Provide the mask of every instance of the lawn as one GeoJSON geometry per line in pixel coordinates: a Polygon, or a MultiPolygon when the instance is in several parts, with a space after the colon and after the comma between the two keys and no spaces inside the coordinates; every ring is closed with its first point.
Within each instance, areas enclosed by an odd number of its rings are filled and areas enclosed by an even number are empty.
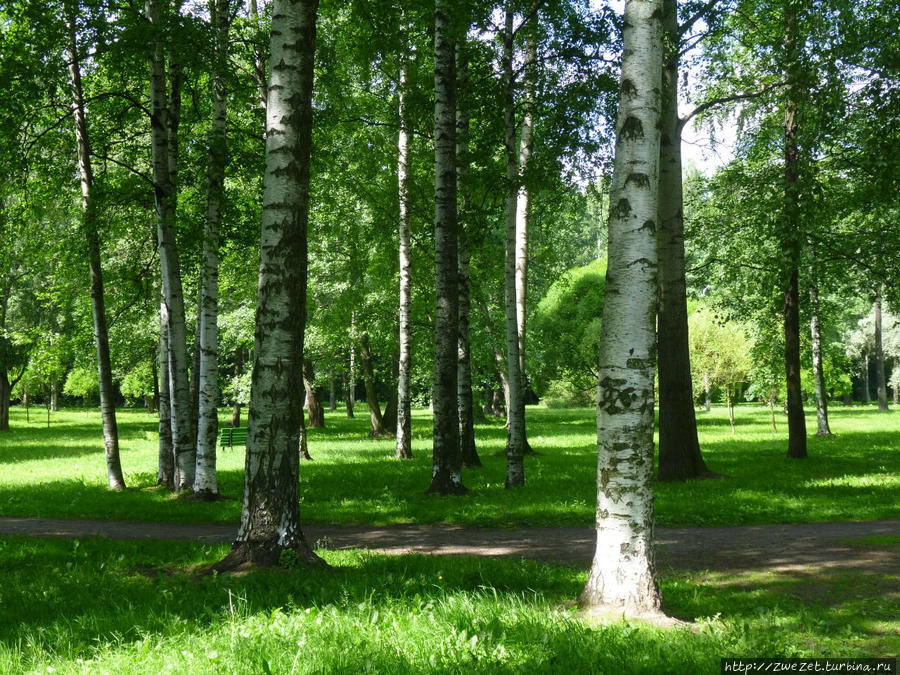
{"type": "MultiPolygon", "coordinates": [[[[241,577],[198,577],[196,570],[225,556],[226,547],[177,542],[74,541],[0,537],[0,673],[285,673],[426,672],[719,673],[722,656],[891,656],[900,651],[900,594],[900,572],[870,577],[843,569],[800,570],[788,573],[659,570],[666,612],[689,623],[680,628],[664,630],[621,622],[597,626],[581,620],[571,607],[586,579],[585,570],[523,561],[460,557],[384,556],[361,551],[319,551],[336,569],[328,571],[257,571],[241,577]]],[[[451,522],[492,526],[590,524],[593,512],[596,452],[593,410],[528,410],[531,442],[540,455],[527,460],[527,487],[504,491],[504,431],[500,422],[477,427],[483,469],[465,471],[464,481],[473,491],[465,498],[425,497],[430,468],[430,419],[426,411],[415,411],[412,462],[394,461],[392,442],[367,438],[367,417],[329,413],[326,428],[309,432],[313,461],[301,465],[303,521],[329,523],[451,522]]],[[[833,439],[810,438],[809,460],[786,460],[784,431],[773,433],[765,408],[739,407],[737,433],[732,436],[724,411],[699,414],[701,439],[709,465],[727,479],[657,486],[658,519],[668,525],[761,523],[897,517],[900,482],[900,416],[855,407],[832,412],[833,439]]],[[[237,521],[242,481],[243,451],[231,451],[220,456],[220,485],[228,500],[212,504],[190,503],[156,488],[156,419],[142,411],[119,411],[123,466],[130,489],[118,495],[106,490],[99,416],[95,411],[69,410],[26,423],[22,411],[15,409],[10,433],[0,435],[0,514],[175,521],[237,521]]],[[[847,541],[854,546],[900,550],[896,536],[847,541]]]]}
{"type": "MultiPolygon", "coordinates": [[[[342,412],[326,413],[326,429],[310,429],[309,448],[314,461],[301,464],[301,517],[304,522],[344,524],[449,523],[497,527],[525,525],[591,525],[596,501],[596,428],[592,409],[552,410],[535,407],[528,410],[530,442],[540,455],[526,459],[526,487],[513,491],[505,491],[505,431],[500,422],[477,425],[476,434],[484,468],[464,471],[463,481],[472,491],[465,498],[442,498],[424,495],[430,476],[431,419],[426,409],[413,412],[413,461],[395,461],[393,441],[369,439],[367,414],[349,420],[342,412]]],[[[774,433],[765,407],[738,407],[736,433],[732,435],[724,409],[697,413],[701,442],[709,468],[728,477],[718,480],[656,485],[656,522],[671,526],[752,524],[900,518],[900,415],[879,413],[873,407],[832,408],[833,438],[816,438],[811,425],[808,460],[786,459],[786,424],[774,433]]],[[[129,489],[121,495],[107,491],[99,414],[95,411],[68,410],[53,414],[49,429],[43,415],[34,415],[28,425],[21,410],[14,408],[10,433],[0,435],[0,511],[3,515],[209,522],[237,522],[243,481],[243,449],[219,453],[219,481],[225,501],[212,504],[188,503],[156,488],[156,418],[139,410],[119,410],[122,463],[129,489]]]]}

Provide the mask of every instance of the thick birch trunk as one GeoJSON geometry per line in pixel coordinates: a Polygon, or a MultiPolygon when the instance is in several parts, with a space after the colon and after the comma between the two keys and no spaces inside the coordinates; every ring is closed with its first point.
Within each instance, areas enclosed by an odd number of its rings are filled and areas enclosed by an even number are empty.
{"type": "Polygon", "coordinates": [[[203,249],[203,264],[199,312],[200,328],[198,337],[200,360],[197,378],[199,386],[198,429],[194,491],[198,496],[215,496],[218,492],[216,473],[218,384],[217,326],[218,310],[218,248],[224,186],[224,177],[227,154],[226,124],[227,120],[227,94],[225,82],[230,21],[229,0],[217,0],[212,6],[211,21],[215,35],[214,51],[215,63],[212,82],[213,113],[209,141],[209,164],[207,178],[207,202],[203,249]]]}
{"type": "Polygon", "coordinates": [[[360,357],[366,394],[366,401],[370,416],[371,436],[382,437],[386,435],[385,429],[378,401],[368,335],[366,332],[360,334],[360,357]]]}
{"type": "Polygon", "coordinates": [[[248,562],[268,566],[283,563],[281,553],[289,549],[303,563],[324,564],[307,544],[299,524],[299,445],[303,429],[302,370],[307,274],[307,232],[309,201],[309,178],[312,114],[311,105],[317,0],[275,0],[272,11],[270,72],[268,94],[266,152],[255,343],[249,411],[244,490],[240,528],[230,554],[217,567],[225,570],[248,562]]]}
{"type": "Polygon", "coordinates": [[[817,436],[831,436],[828,420],[826,385],[824,372],[819,315],[819,291],[816,276],[816,258],[814,245],[809,242],[808,247],[809,264],[810,321],[813,372],[815,387],[816,410],[817,424],[817,436]]]}
{"type": "Polygon", "coordinates": [[[662,601],[656,579],[653,545],[653,493],[652,489],[654,416],[653,387],[656,353],[655,319],[657,306],[656,235],[659,148],[660,86],[662,59],[661,0],[626,0],[623,35],[624,45],[609,228],[609,259],[600,348],[598,403],[598,466],[597,547],[586,586],[578,603],[590,613],[632,616],[657,615],[662,601]]]}
{"type": "Polygon", "coordinates": [[[807,454],[807,443],[800,374],[799,270],[801,246],[801,214],[799,206],[799,184],[800,148],[798,140],[798,104],[801,76],[799,72],[799,23],[797,9],[788,3],[785,15],[785,49],[787,69],[787,84],[785,88],[785,189],[782,249],[786,263],[784,279],[784,319],[785,341],[786,402],[788,418],[788,456],[792,458],[805,458],[807,454]]]}
{"type": "Polygon", "coordinates": [[[472,388],[471,365],[470,330],[471,303],[469,233],[470,225],[471,193],[469,182],[469,133],[470,123],[468,102],[470,98],[468,75],[467,47],[464,40],[456,51],[457,88],[456,129],[457,178],[458,188],[462,196],[459,217],[458,266],[457,268],[459,294],[458,309],[457,400],[460,444],[463,467],[478,467],[482,465],[476,446],[474,428],[474,398],[472,388]]]}
{"type": "Polygon", "coordinates": [[[876,375],[877,396],[878,408],[879,411],[888,411],[887,391],[884,354],[883,347],[882,314],[882,299],[880,288],[876,295],[874,306],[874,327],[875,333],[874,337],[875,351],[876,375]]]}
{"type": "Polygon", "coordinates": [[[401,11],[402,37],[400,61],[399,105],[398,168],[399,232],[399,336],[398,379],[397,392],[398,396],[395,457],[399,459],[412,459],[411,444],[411,394],[410,390],[412,362],[411,355],[411,331],[410,327],[411,307],[410,210],[409,181],[409,126],[407,110],[408,82],[408,28],[405,12],[401,11]]]}
{"type": "Polygon", "coordinates": [[[683,122],[678,118],[679,31],[676,0],[663,0],[663,26],[666,42],[662,80],[662,126],[660,154],[658,255],[659,271],[658,343],[659,413],[659,481],[673,481],[711,475],[702,456],[698,440],[691,374],[686,294],[681,140],[683,122]]]}
{"type": "Polygon", "coordinates": [[[507,403],[508,429],[506,450],[507,464],[505,487],[509,488],[523,486],[525,481],[524,467],[525,439],[524,405],[519,348],[517,312],[516,269],[516,251],[518,184],[519,180],[516,147],[515,101],[514,96],[515,82],[513,68],[514,49],[513,44],[513,2],[507,0],[505,8],[506,15],[502,59],[504,86],[506,181],[505,231],[506,237],[505,262],[505,317],[509,398],[507,403]]]}
{"type": "Polygon", "coordinates": [[[71,108],[75,122],[75,131],[82,198],[82,223],[87,242],[89,265],[91,303],[93,319],[94,338],[97,360],[102,423],[104,439],[108,484],[111,489],[121,492],[125,487],[120,460],[109,342],[106,318],[99,235],[96,220],[96,209],[92,198],[93,178],[80,69],[80,59],[76,42],[75,9],[69,0],[65,5],[67,26],[67,51],[72,99],[71,108]]]}
{"type": "Polygon", "coordinates": [[[172,438],[170,385],[168,335],[168,314],[164,299],[160,304],[160,329],[158,361],[159,379],[159,391],[158,408],[159,412],[158,435],[159,439],[158,452],[158,475],[157,484],[166,487],[171,490],[175,488],[175,476],[174,453],[172,438]]]}
{"type": "Polygon", "coordinates": [[[457,401],[458,295],[457,269],[458,265],[457,186],[455,162],[456,128],[454,33],[451,23],[452,9],[449,0],[435,0],[435,7],[435,227],[435,272],[436,276],[435,351],[433,378],[433,463],[431,484],[426,492],[444,494],[463,494],[467,491],[461,480],[462,457],[460,452],[457,401]]]}
{"type": "Polygon", "coordinates": [[[151,129],[152,135],[152,167],[155,190],[157,233],[164,294],[168,311],[168,340],[173,418],[173,443],[176,460],[177,489],[181,491],[193,487],[195,466],[195,449],[192,442],[190,389],[188,379],[184,301],[175,232],[176,193],[172,178],[175,153],[170,151],[170,124],[166,93],[166,78],[164,58],[164,23],[168,8],[166,0],[146,0],[146,14],[154,29],[150,62],[151,129]]]}

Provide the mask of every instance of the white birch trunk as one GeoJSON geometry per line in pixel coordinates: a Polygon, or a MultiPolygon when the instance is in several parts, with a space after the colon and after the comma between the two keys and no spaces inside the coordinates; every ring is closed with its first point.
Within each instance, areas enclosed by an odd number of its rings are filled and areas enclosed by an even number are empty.
{"type": "Polygon", "coordinates": [[[880,287],[876,294],[874,306],[875,350],[876,372],[877,402],[879,411],[889,411],[886,382],[885,363],[883,346],[882,315],[882,295],[880,287]]]}
{"type": "Polygon", "coordinates": [[[405,13],[401,9],[401,29],[403,33],[401,42],[399,96],[398,171],[399,227],[399,317],[398,400],[395,456],[399,459],[411,459],[411,396],[410,392],[411,372],[411,334],[410,327],[411,305],[410,212],[409,195],[409,134],[407,108],[408,82],[408,30],[405,13]]]}
{"type": "Polygon", "coordinates": [[[831,436],[828,420],[826,385],[824,373],[819,310],[819,292],[816,274],[816,258],[814,245],[810,242],[808,246],[809,266],[810,321],[812,356],[813,371],[815,390],[817,425],[817,436],[831,436]]]}
{"type": "Polygon", "coordinates": [[[517,314],[516,269],[516,250],[518,187],[519,174],[516,147],[516,134],[513,61],[514,54],[513,39],[513,2],[507,0],[505,7],[505,22],[502,64],[505,89],[504,93],[506,170],[506,185],[505,230],[506,238],[505,261],[505,298],[507,377],[509,392],[507,403],[508,432],[506,449],[507,467],[505,486],[509,488],[523,486],[525,481],[524,469],[525,437],[523,394],[522,389],[517,314]]]}
{"type": "MultiPolygon", "coordinates": [[[[67,56],[72,97],[71,108],[74,118],[82,201],[83,226],[87,241],[94,338],[98,367],[98,377],[108,481],[109,488],[118,491],[124,490],[125,485],[120,462],[117,424],[115,410],[110,351],[105,310],[100,244],[92,195],[93,179],[88,135],[75,26],[75,8],[70,1],[65,3],[67,30],[67,56]]],[[[56,410],[56,389],[54,385],[52,409],[56,410]]]]}
{"type": "Polygon", "coordinates": [[[169,360],[168,337],[168,313],[163,299],[160,304],[160,331],[158,356],[159,384],[159,398],[158,402],[159,420],[158,428],[159,432],[158,477],[157,484],[174,490],[174,450],[172,442],[169,360]]]}
{"type": "Polygon", "coordinates": [[[218,259],[219,235],[224,187],[224,173],[227,156],[226,133],[227,102],[225,82],[230,18],[228,0],[217,0],[212,6],[211,21],[215,35],[214,52],[215,63],[212,82],[213,114],[209,140],[209,163],[207,179],[207,204],[203,243],[203,263],[200,308],[199,351],[200,355],[199,380],[198,429],[194,491],[198,496],[213,497],[218,494],[216,463],[218,421],[217,416],[218,394],[217,331],[218,296],[218,259]]]}
{"type": "Polygon", "coordinates": [[[245,480],[240,528],[231,553],[218,567],[229,568],[249,561],[263,565],[278,565],[283,550],[293,550],[303,562],[314,564],[322,562],[307,545],[299,524],[299,452],[303,423],[303,391],[302,372],[307,276],[307,233],[309,202],[309,171],[312,121],[312,96],[317,0],[275,0],[272,13],[270,70],[268,92],[266,153],[255,343],[248,422],[245,480]]]}
{"type": "Polygon", "coordinates": [[[656,354],[655,325],[657,289],[656,244],[661,71],[662,61],[661,0],[627,0],[623,26],[624,51],[619,98],[619,109],[609,225],[609,263],[600,348],[598,402],[598,466],[597,545],[589,577],[578,603],[591,613],[601,615],[650,616],[659,614],[661,599],[656,579],[653,546],[653,497],[652,486],[654,413],[653,386],[656,354]]]}
{"type": "Polygon", "coordinates": [[[164,35],[162,27],[168,8],[167,0],[146,0],[146,12],[149,22],[154,28],[150,61],[151,130],[152,134],[152,167],[155,190],[157,231],[164,294],[168,311],[168,339],[171,388],[173,439],[176,467],[176,487],[179,491],[193,487],[195,466],[190,404],[191,400],[188,373],[184,302],[175,232],[176,195],[172,175],[174,153],[170,153],[170,129],[164,57],[164,35]]]}

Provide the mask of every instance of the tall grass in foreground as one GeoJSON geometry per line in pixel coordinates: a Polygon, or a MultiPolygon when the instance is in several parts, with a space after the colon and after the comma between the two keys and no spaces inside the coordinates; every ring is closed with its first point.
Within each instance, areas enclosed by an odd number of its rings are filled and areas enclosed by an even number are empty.
{"type": "Polygon", "coordinates": [[[534,672],[545,673],[717,673],[723,656],[867,656],[896,654],[900,644],[893,621],[900,611],[898,598],[834,606],[830,599],[802,600],[799,587],[766,589],[710,575],[662,577],[662,588],[669,613],[695,621],[692,627],[665,631],[622,623],[600,626],[582,622],[569,607],[586,580],[584,572],[527,562],[414,556],[387,557],[361,552],[321,552],[338,570],[254,572],[244,577],[195,578],[181,573],[186,566],[221,559],[227,549],[169,542],[66,541],[0,538],[0,673],[306,673],[534,672]]]}
{"type": "MultiPolygon", "coordinates": [[[[309,448],[315,461],[301,464],[301,518],[303,522],[376,524],[448,522],[482,526],[559,525],[591,525],[596,501],[596,426],[593,409],[528,408],[529,441],[540,454],[526,459],[526,486],[520,490],[505,490],[505,432],[500,421],[476,425],[476,436],[484,468],[464,471],[463,480],[472,492],[462,499],[425,496],[431,472],[431,418],[426,410],[413,411],[413,461],[393,460],[393,441],[370,439],[365,414],[349,421],[342,412],[327,413],[325,429],[310,429],[309,448]]],[[[656,485],[657,523],[664,525],[720,525],[783,522],[851,520],[900,517],[900,414],[880,414],[872,407],[834,408],[831,415],[835,437],[822,439],[810,435],[809,460],[787,460],[784,424],[774,433],[766,407],[742,406],[737,409],[737,430],[733,436],[724,409],[698,413],[700,440],[708,465],[727,479],[656,485]]],[[[0,515],[111,518],[160,521],[237,522],[243,481],[243,448],[219,453],[219,486],[227,501],[205,504],[184,502],[155,487],[157,454],[156,418],[143,411],[118,410],[123,466],[130,489],[120,495],[107,491],[100,418],[95,410],[69,410],[53,414],[50,429],[44,419],[25,423],[23,411],[14,407],[10,432],[0,435],[0,515]]]]}

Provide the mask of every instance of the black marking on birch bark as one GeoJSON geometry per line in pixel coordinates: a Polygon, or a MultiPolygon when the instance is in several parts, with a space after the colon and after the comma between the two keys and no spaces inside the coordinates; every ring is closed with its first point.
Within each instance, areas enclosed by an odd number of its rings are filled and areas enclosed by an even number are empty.
{"type": "Polygon", "coordinates": [[[648,175],[643,173],[630,173],[626,179],[625,185],[632,183],[637,187],[646,188],[650,188],[650,180],[648,175]]]}
{"type": "Polygon", "coordinates": [[[631,208],[630,203],[627,198],[621,198],[616,205],[613,210],[613,214],[615,217],[623,219],[628,217],[631,212],[631,208]]]}
{"type": "Polygon", "coordinates": [[[600,390],[599,407],[611,415],[616,414],[631,407],[631,404],[635,397],[632,394],[636,391],[632,386],[624,389],[618,389],[627,381],[623,379],[614,379],[607,377],[600,381],[600,390]]]}
{"type": "Polygon", "coordinates": [[[634,116],[628,116],[620,129],[620,134],[623,139],[634,140],[644,138],[644,132],[642,123],[640,119],[634,116]]]}
{"type": "Polygon", "coordinates": [[[644,369],[652,367],[655,363],[655,358],[648,358],[644,359],[638,358],[629,358],[626,362],[626,366],[631,369],[644,369]]]}
{"type": "MultiPolygon", "coordinates": [[[[651,219],[647,219],[644,223],[638,230],[639,231],[647,230],[652,234],[656,234],[656,223],[651,219]]],[[[646,186],[649,187],[649,180],[646,186]]]]}
{"type": "Polygon", "coordinates": [[[620,90],[622,97],[630,99],[636,96],[638,92],[637,89],[631,79],[625,78],[622,82],[620,90]]]}
{"type": "Polygon", "coordinates": [[[628,263],[627,266],[630,267],[637,265],[643,265],[647,267],[654,267],[654,263],[650,260],[646,258],[638,258],[628,263]]]}

